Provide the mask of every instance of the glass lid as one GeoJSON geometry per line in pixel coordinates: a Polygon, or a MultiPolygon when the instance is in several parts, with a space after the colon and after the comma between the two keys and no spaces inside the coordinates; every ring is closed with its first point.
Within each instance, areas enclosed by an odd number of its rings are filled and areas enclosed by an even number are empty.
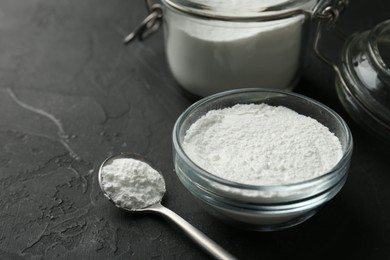
{"type": "Polygon", "coordinates": [[[217,19],[252,18],[292,12],[299,10],[306,11],[312,10],[319,0],[162,0],[164,4],[175,9],[188,13],[217,19]]]}
{"type": "Polygon", "coordinates": [[[341,68],[343,81],[341,91],[346,98],[342,98],[343,104],[358,123],[359,122],[368,129],[380,135],[390,142],[390,19],[377,25],[373,30],[355,34],[350,37],[345,46],[342,56],[341,68]]]}
{"type": "Polygon", "coordinates": [[[361,102],[376,116],[390,123],[390,20],[377,25],[371,32],[367,32],[367,41],[362,40],[357,42],[351,56],[353,69],[356,74],[358,81],[362,84],[356,84],[355,87],[357,92],[360,96],[361,102]]]}
{"type": "MultiPolygon", "coordinates": [[[[370,36],[369,42],[372,54],[376,59],[377,63],[375,65],[380,72],[380,73],[385,75],[383,80],[390,78],[390,20],[381,23],[375,27],[370,36]]],[[[389,91],[390,84],[387,81],[387,91],[389,91]]]]}
{"type": "Polygon", "coordinates": [[[372,94],[378,102],[384,107],[387,112],[388,120],[390,117],[390,20],[384,22],[380,24],[371,32],[369,40],[370,51],[373,58],[373,65],[377,72],[377,76],[376,83],[371,91],[372,94]]]}

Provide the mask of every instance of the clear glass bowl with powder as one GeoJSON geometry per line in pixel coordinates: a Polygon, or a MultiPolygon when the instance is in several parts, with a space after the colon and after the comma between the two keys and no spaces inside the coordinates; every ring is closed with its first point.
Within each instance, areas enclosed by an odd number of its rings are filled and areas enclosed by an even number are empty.
{"type": "Polygon", "coordinates": [[[173,139],[174,161],[176,173],[182,183],[210,213],[241,228],[256,230],[277,230],[299,224],[315,214],[321,206],[335,196],[343,186],[347,178],[353,147],[352,137],[349,129],[343,119],[332,110],[315,100],[296,94],[282,91],[262,89],[243,89],[224,92],[202,99],[187,109],[178,119],[173,130],[173,139]],[[318,177],[311,179],[291,184],[275,185],[256,185],[244,184],[224,179],[206,171],[193,162],[183,149],[183,141],[187,131],[194,122],[211,110],[220,109],[233,106],[237,104],[261,104],[264,103],[271,106],[281,106],[289,108],[302,115],[309,116],[328,128],[340,141],[342,152],[341,159],[332,169],[318,177]]]}

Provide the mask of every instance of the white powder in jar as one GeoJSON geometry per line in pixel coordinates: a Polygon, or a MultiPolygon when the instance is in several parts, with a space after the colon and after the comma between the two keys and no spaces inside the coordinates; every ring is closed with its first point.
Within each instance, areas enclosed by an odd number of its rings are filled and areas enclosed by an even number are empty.
{"type": "Polygon", "coordinates": [[[183,143],[183,149],[192,161],[205,170],[222,178],[239,183],[253,185],[279,185],[296,183],[317,177],[327,172],[337,164],[342,156],[342,149],[338,138],[326,127],[314,119],[300,114],[288,108],[281,106],[270,106],[266,104],[239,104],[232,107],[210,111],[193,123],[187,131],[183,143]]]}
{"type": "MultiPolygon", "coordinates": [[[[301,60],[303,29],[303,24],[306,18],[300,15],[274,21],[260,22],[235,22],[197,19],[171,11],[168,7],[166,18],[166,50],[169,67],[178,83],[185,89],[193,94],[200,96],[205,96],[226,90],[237,88],[263,87],[286,90],[293,88],[299,75],[299,71],[301,60]]],[[[246,1],[231,1],[219,1],[217,7],[234,11],[247,8],[246,1]]]]}
{"type": "Polygon", "coordinates": [[[131,209],[141,209],[159,202],[165,193],[165,182],[161,174],[146,163],[132,158],[117,158],[104,166],[101,171],[101,183],[104,190],[114,202],[116,204],[124,208],[131,209]]]}
{"type": "Polygon", "coordinates": [[[246,1],[238,0],[191,0],[193,6],[203,6],[202,11],[209,14],[222,13],[226,16],[227,15],[232,17],[243,16],[254,16],[259,14],[260,12],[273,7],[277,7],[281,8],[282,4],[289,4],[290,0],[244,0],[246,1]]]}

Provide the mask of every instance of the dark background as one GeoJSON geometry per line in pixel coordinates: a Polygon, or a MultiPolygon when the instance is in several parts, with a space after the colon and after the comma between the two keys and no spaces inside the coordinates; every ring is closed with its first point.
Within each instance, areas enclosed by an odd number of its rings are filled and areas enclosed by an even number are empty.
{"type": "MultiPolygon", "coordinates": [[[[208,215],[178,181],[173,170],[171,139],[171,132],[176,119],[193,101],[183,95],[168,70],[165,59],[162,29],[144,42],[135,42],[126,48],[122,44],[123,37],[146,16],[143,0],[0,0],[0,259],[50,259],[58,257],[68,259],[208,259],[207,255],[177,229],[158,216],[129,214],[112,206],[100,192],[97,180],[97,171],[104,158],[115,153],[126,151],[144,154],[164,173],[168,190],[164,204],[187,220],[240,259],[343,259],[390,259],[390,154],[388,146],[365,132],[350,119],[338,100],[334,87],[334,75],[331,69],[315,57],[311,57],[311,64],[295,91],[318,100],[336,110],[348,123],[353,134],[355,145],[349,178],[340,193],[307,222],[283,231],[261,233],[242,231],[226,225],[208,215]]],[[[338,29],[348,35],[358,30],[371,28],[379,22],[390,18],[390,0],[353,0],[337,24],[338,29]]],[[[320,48],[333,59],[337,59],[342,43],[333,31],[326,34],[320,48]]]]}

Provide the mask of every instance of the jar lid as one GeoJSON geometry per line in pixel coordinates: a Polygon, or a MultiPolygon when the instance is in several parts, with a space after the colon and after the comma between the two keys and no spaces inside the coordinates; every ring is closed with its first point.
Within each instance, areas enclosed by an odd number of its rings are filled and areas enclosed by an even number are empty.
{"type": "Polygon", "coordinates": [[[346,109],[352,116],[357,121],[370,130],[390,141],[390,19],[377,25],[373,30],[355,34],[348,39],[343,50],[340,68],[341,74],[341,82],[339,82],[338,89],[341,100],[346,109]]]}
{"type": "Polygon", "coordinates": [[[312,10],[319,0],[241,0],[161,0],[165,5],[181,11],[195,15],[202,16],[214,19],[234,20],[234,19],[238,20],[243,19],[243,20],[259,18],[263,17],[287,15],[296,11],[307,11],[312,10]]]}

